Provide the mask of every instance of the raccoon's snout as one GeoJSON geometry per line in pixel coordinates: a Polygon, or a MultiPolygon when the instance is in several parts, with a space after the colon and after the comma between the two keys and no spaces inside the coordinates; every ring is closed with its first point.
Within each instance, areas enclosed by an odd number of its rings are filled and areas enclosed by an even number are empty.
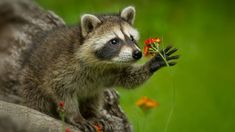
{"type": "Polygon", "coordinates": [[[136,60],[140,59],[142,56],[142,52],[138,50],[135,50],[132,54],[133,58],[136,60]]]}

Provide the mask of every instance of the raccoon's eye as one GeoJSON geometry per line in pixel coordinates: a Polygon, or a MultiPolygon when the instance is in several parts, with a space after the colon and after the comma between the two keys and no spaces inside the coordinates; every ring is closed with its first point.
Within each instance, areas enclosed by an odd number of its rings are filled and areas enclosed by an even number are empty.
{"type": "Polygon", "coordinates": [[[135,41],[134,37],[131,35],[130,36],[131,41],[135,41]]]}
{"type": "Polygon", "coordinates": [[[112,39],[110,41],[111,44],[115,45],[119,43],[119,40],[116,38],[112,39]]]}

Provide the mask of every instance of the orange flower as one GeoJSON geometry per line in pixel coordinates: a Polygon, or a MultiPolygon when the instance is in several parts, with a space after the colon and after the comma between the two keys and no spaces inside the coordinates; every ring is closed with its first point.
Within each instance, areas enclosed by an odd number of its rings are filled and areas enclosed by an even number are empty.
{"type": "Polygon", "coordinates": [[[93,126],[96,128],[96,132],[102,132],[102,127],[99,125],[97,124],[93,126]]]}
{"type": "Polygon", "coordinates": [[[150,38],[144,41],[145,45],[148,45],[153,44],[158,41],[156,40],[158,39],[152,38],[150,38]]]}
{"type": "Polygon", "coordinates": [[[145,45],[149,45],[150,43],[149,39],[145,40],[144,43],[145,45]]]}
{"type": "Polygon", "coordinates": [[[159,43],[161,42],[160,38],[156,37],[157,38],[150,38],[144,41],[144,45],[145,43],[144,48],[144,56],[147,56],[151,54],[151,55],[155,55],[154,54],[152,51],[150,54],[149,50],[152,49],[156,48],[156,43],[159,47],[159,43]]]}
{"type": "Polygon", "coordinates": [[[144,46],[144,50],[143,54],[144,52],[144,56],[148,56],[149,54],[149,48],[151,48],[151,46],[144,46]]]}
{"type": "Polygon", "coordinates": [[[71,132],[70,128],[66,128],[65,131],[66,132],[71,132]]]}
{"type": "Polygon", "coordinates": [[[157,37],[155,39],[157,43],[160,43],[161,41],[161,39],[157,37]]]}
{"type": "Polygon", "coordinates": [[[138,100],[137,99],[136,105],[142,109],[142,110],[146,110],[145,111],[156,107],[159,106],[159,103],[145,96],[143,96],[143,97],[138,100]]]}
{"type": "Polygon", "coordinates": [[[153,44],[156,43],[160,43],[161,41],[161,39],[157,37],[155,38],[150,38],[144,41],[144,44],[147,45],[153,44]]]}
{"type": "Polygon", "coordinates": [[[58,105],[60,108],[64,108],[65,103],[62,101],[61,100],[58,104],[58,105]]]}

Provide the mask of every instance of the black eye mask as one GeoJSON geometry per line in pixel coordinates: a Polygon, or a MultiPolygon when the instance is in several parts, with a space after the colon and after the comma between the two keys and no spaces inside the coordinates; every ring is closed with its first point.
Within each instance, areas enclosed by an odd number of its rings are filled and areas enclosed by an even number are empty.
{"type": "Polygon", "coordinates": [[[123,42],[121,39],[118,39],[118,43],[114,44],[112,44],[112,40],[109,41],[104,45],[105,46],[95,52],[95,54],[97,57],[98,58],[102,60],[109,60],[113,58],[119,54],[122,46],[123,46],[124,43],[123,42]]]}

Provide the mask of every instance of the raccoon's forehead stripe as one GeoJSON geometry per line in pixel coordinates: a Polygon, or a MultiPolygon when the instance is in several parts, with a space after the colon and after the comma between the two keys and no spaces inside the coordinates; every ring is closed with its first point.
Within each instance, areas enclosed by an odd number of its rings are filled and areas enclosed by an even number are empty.
{"type": "Polygon", "coordinates": [[[125,40],[124,34],[123,33],[120,29],[120,28],[114,30],[115,35],[117,35],[117,37],[123,40],[125,40]]]}
{"type": "Polygon", "coordinates": [[[137,40],[138,42],[139,38],[139,34],[137,30],[130,26],[126,24],[123,24],[121,28],[123,30],[124,34],[128,36],[128,37],[133,36],[135,40],[137,40]]]}

